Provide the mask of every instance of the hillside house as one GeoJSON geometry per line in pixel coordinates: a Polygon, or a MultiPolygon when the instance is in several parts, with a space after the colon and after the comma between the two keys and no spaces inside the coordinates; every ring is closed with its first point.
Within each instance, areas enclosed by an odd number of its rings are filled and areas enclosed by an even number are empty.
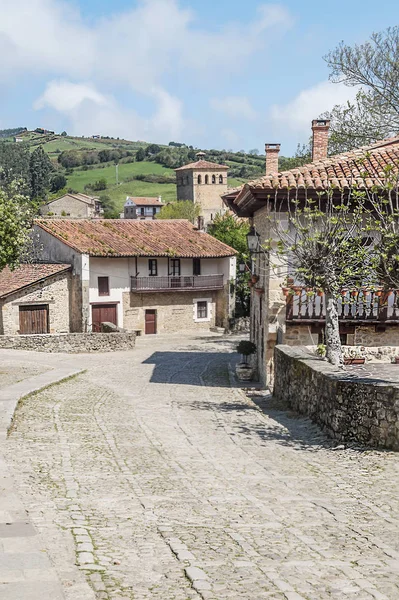
{"type": "Polygon", "coordinates": [[[68,193],[44,205],[40,209],[40,213],[44,216],[64,218],[98,218],[104,213],[99,198],[80,193],[68,193]]]}
{"type": "Polygon", "coordinates": [[[140,330],[148,334],[189,330],[206,330],[214,326],[227,327],[234,308],[235,250],[196,228],[186,220],[86,220],[43,219],[35,221],[35,238],[42,252],[42,259],[46,261],[60,261],[71,264],[73,268],[72,305],[72,331],[99,331],[102,322],[110,322],[129,331],[140,330]]]}
{"type": "Polygon", "coordinates": [[[22,264],[13,271],[7,267],[0,272],[0,335],[60,333],[68,333],[70,329],[70,300],[72,284],[71,264],[22,264]]]}
{"type": "Polygon", "coordinates": [[[127,196],[124,208],[124,219],[154,220],[163,206],[162,200],[161,196],[155,198],[151,197],[131,197],[127,196]]]}
{"type": "Polygon", "coordinates": [[[217,214],[225,212],[225,207],[221,196],[227,193],[227,176],[228,166],[206,161],[204,153],[200,152],[196,155],[198,159],[196,162],[185,165],[175,170],[176,174],[177,188],[177,199],[182,201],[189,200],[201,206],[201,215],[204,219],[205,226],[209,225],[217,214]]]}
{"type": "MultiPolygon", "coordinates": [[[[280,146],[276,144],[266,144],[266,175],[224,195],[225,204],[239,216],[248,218],[259,236],[259,251],[253,264],[253,272],[260,278],[251,294],[251,338],[258,347],[257,364],[260,379],[265,383],[272,372],[272,363],[275,343],[293,345],[313,345],[321,342],[325,323],[324,297],[315,299],[296,283],[294,295],[284,290],[286,269],[281,269],[282,273],[272,271],[268,265],[268,255],[260,249],[263,242],[272,236],[267,203],[298,197],[318,198],[318,194],[333,188],[337,198],[351,190],[352,182],[371,187],[380,185],[381,175],[386,165],[397,166],[399,159],[399,136],[339,155],[327,157],[327,152],[329,121],[317,120],[312,122],[313,138],[313,162],[309,164],[283,172],[278,172],[278,154],[280,146]],[[364,171],[369,175],[365,180],[364,171]],[[367,154],[368,159],[361,163],[367,154]]],[[[367,301],[361,292],[354,303],[351,298],[351,308],[345,307],[345,295],[342,300],[340,320],[341,340],[343,344],[373,346],[399,345],[399,312],[397,301],[399,293],[393,290],[387,306],[380,306],[378,293],[367,292],[367,301]]]]}

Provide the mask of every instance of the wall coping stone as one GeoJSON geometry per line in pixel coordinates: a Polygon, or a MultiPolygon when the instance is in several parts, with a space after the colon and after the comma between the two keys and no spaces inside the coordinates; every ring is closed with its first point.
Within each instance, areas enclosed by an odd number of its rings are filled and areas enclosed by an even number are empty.
{"type": "Polygon", "coordinates": [[[44,352],[85,353],[104,352],[127,350],[131,349],[135,347],[136,332],[114,332],[110,333],[71,333],[49,334],[17,335],[0,335],[0,348],[30,350],[44,352]]]}

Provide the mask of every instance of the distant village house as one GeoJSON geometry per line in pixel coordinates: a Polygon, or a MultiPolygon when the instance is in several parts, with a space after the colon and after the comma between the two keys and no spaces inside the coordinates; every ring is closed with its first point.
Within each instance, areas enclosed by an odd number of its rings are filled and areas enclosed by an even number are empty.
{"type": "Polygon", "coordinates": [[[160,212],[163,205],[161,196],[156,198],[150,197],[131,197],[127,196],[124,208],[123,218],[126,219],[153,220],[160,212]]]}
{"type": "Polygon", "coordinates": [[[80,193],[68,193],[44,205],[40,209],[41,215],[50,217],[79,218],[83,219],[90,218],[97,218],[102,216],[103,210],[99,198],[80,193]]]}

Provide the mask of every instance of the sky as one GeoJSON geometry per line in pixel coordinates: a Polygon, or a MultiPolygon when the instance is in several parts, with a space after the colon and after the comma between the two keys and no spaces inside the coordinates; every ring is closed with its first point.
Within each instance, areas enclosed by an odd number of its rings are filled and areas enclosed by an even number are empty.
{"type": "Polygon", "coordinates": [[[45,128],[74,135],[89,136],[95,134],[161,143],[176,141],[203,148],[264,151],[264,143],[282,143],[281,153],[286,156],[294,154],[298,143],[306,143],[310,134],[311,120],[323,112],[354,97],[355,89],[329,82],[329,71],[323,57],[342,40],[351,45],[364,42],[373,31],[380,31],[399,22],[398,0],[383,0],[373,3],[362,0],[337,0],[327,3],[314,0],[267,2],[252,0],[22,0],[0,0],[0,129],[20,126],[45,128]]]}

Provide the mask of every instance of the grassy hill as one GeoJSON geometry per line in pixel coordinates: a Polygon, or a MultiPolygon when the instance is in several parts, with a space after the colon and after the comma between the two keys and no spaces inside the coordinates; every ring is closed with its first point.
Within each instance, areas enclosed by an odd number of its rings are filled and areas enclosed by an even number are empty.
{"type": "MultiPolygon", "coordinates": [[[[200,150],[185,146],[180,147],[157,145],[159,156],[150,154],[144,160],[136,161],[136,153],[141,148],[145,151],[150,146],[147,142],[105,138],[98,139],[81,137],[62,136],[49,132],[41,133],[26,131],[19,134],[32,151],[39,146],[47,153],[55,165],[63,171],[67,178],[67,189],[99,195],[106,194],[113,200],[117,209],[121,210],[127,196],[161,196],[164,202],[176,200],[176,189],[174,168],[195,160],[194,153],[200,150]],[[119,184],[116,181],[116,173],[115,160],[99,162],[98,156],[104,149],[124,156],[119,160],[118,171],[119,184]],[[89,164],[77,164],[63,169],[60,165],[60,156],[64,152],[78,157],[77,163],[82,162],[89,164]],[[91,186],[103,178],[106,182],[106,189],[99,191],[93,191],[91,186]],[[142,181],[143,176],[151,181],[142,181]]],[[[235,187],[263,173],[264,165],[264,158],[260,156],[212,150],[205,150],[208,160],[227,164],[230,168],[229,186],[235,187]]],[[[1,138],[0,140],[15,144],[13,136],[1,138]]]]}

